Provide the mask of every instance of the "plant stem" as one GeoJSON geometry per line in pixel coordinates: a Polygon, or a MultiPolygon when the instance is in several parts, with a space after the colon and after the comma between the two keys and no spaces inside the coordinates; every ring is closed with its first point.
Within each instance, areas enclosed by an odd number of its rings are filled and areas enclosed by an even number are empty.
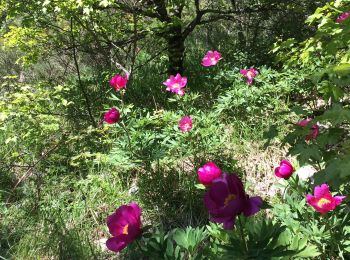
{"type": "Polygon", "coordinates": [[[143,251],[141,245],[139,243],[139,239],[136,239],[135,242],[141,253],[143,251]]]}
{"type": "Polygon", "coordinates": [[[132,154],[131,144],[131,141],[129,133],[126,127],[125,126],[124,122],[121,122],[120,124],[124,130],[127,136],[129,149],[132,154]]]}
{"type": "MultiPolygon", "coordinates": [[[[129,148],[130,152],[132,153],[131,145],[131,141],[129,133],[123,121],[121,121],[120,125],[121,125],[125,132],[127,136],[129,148]]],[[[122,111],[126,110],[125,109],[124,98],[124,94],[122,89],[120,92],[121,97],[122,111]]]]}
{"type": "Polygon", "coordinates": [[[246,251],[248,251],[248,249],[246,241],[244,234],[243,226],[241,221],[241,217],[239,215],[238,217],[238,221],[240,233],[241,237],[245,247],[246,251]]]}
{"type": "Polygon", "coordinates": [[[335,233],[332,231],[334,231],[332,226],[331,225],[333,222],[332,215],[331,215],[326,219],[325,217],[326,226],[330,233],[330,239],[331,243],[330,254],[331,258],[334,254],[334,245],[335,247],[334,241],[336,241],[335,238],[335,233]]]}

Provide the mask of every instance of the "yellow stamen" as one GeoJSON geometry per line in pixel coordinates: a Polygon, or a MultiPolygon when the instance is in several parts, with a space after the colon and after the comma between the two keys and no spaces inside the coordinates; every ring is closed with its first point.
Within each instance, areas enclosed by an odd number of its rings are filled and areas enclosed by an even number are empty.
{"type": "Polygon", "coordinates": [[[325,205],[325,204],[329,204],[331,201],[327,199],[323,198],[321,198],[317,203],[318,206],[321,207],[325,205]]]}
{"type": "Polygon", "coordinates": [[[174,88],[172,89],[176,89],[180,88],[180,84],[176,83],[175,84],[174,83],[172,87],[174,88]]]}
{"type": "Polygon", "coordinates": [[[122,234],[127,235],[128,235],[128,224],[126,224],[123,228],[122,234]]]}
{"type": "Polygon", "coordinates": [[[236,197],[237,196],[233,194],[229,194],[225,199],[224,204],[226,207],[228,205],[230,201],[234,200],[236,197]]]}

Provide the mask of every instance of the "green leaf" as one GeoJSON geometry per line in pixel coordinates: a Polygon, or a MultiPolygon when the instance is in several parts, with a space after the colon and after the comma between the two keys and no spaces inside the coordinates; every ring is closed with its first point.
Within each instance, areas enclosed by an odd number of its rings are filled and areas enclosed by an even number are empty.
{"type": "Polygon", "coordinates": [[[321,253],[315,245],[307,245],[303,250],[296,255],[297,257],[308,258],[313,258],[320,255],[321,253]]]}
{"type": "Polygon", "coordinates": [[[334,126],[345,122],[350,122],[350,109],[344,108],[339,104],[335,104],[332,108],[326,111],[323,115],[318,118],[321,121],[327,121],[333,124],[334,126]]]}
{"type": "Polygon", "coordinates": [[[195,188],[202,190],[205,190],[207,188],[202,184],[197,184],[196,183],[195,188]]]}

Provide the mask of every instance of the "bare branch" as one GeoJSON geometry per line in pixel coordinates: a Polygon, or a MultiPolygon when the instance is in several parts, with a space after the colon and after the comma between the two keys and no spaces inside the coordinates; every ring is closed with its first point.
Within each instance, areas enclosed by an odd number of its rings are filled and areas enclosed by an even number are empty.
{"type": "Polygon", "coordinates": [[[261,7],[256,9],[248,8],[247,8],[243,10],[230,10],[232,9],[227,10],[211,9],[206,9],[200,10],[199,4],[199,0],[195,0],[194,5],[195,3],[196,14],[195,18],[186,26],[183,32],[184,39],[185,38],[194,30],[197,25],[200,25],[220,20],[227,19],[231,20],[235,20],[237,19],[233,16],[235,15],[251,13],[267,12],[276,11],[280,11],[279,9],[268,7],[261,7]],[[205,15],[212,15],[207,20],[203,21],[202,20],[205,15]]]}
{"type": "MultiPolygon", "coordinates": [[[[115,65],[117,68],[123,70],[123,71],[126,75],[129,80],[130,72],[129,70],[128,70],[123,66],[112,58],[111,59],[111,60],[115,65]]],[[[112,45],[116,48],[120,49],[121,48],[117,46],[112,43],[112,45]]]]}

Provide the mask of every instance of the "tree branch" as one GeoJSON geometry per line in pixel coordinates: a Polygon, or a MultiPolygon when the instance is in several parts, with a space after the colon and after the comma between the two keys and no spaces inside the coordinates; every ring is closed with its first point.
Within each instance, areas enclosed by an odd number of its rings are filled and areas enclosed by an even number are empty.
{"type": "Polygon", "coordinates": [[[71,17],[71,34],[73,45],[73,57],[75,65],[77,72],[79,86],[83,94],[86,104],[86,105],[91,122],[96,129],[97,125],[92,114],[90,101],[84,86],[82,83],[81,79],[79,66],[78,63],[76,54],[75,39],[73,29],[73,17],[71,17]]]}
{"type": "MultiPolygon", "coordinates": [[[[161,14],[146,10],[141,7],[135,6],[130,6],[124,3],[118,2],[115,7],[120,10],[130,14],[136,13],[144,16],[152,18],[156,18],[160,20],[162,20],[162,18],[161,14]]],[[[101,9],[101,6],[97,5],[96,8],[97,9],[101,9]]]]}
{"type": "Polygon", "coordinates": [[[247,8],[243,10],[227,10],[211,9],[207,8],[207,9],[200,10],[199,3],[200,0],[195,0],[194,5],[195,3],[196,14],[195,18],[186,26],[183,32],[183,35],[185,39],[195,28],[198,25],[204,24],[224,19],[229,18],[230,20],[235,19],[234,16],[235,15],[251,13],[267,12],[276,11],[281,11],[280,9],[276,8],[266,7],[262,7],[257,9],[247,8]],[[209,19],[202,22],[202,18],[206,15],[209,15],[207,14],[214,14],[214,16],[211,16],[209,19]]]}

